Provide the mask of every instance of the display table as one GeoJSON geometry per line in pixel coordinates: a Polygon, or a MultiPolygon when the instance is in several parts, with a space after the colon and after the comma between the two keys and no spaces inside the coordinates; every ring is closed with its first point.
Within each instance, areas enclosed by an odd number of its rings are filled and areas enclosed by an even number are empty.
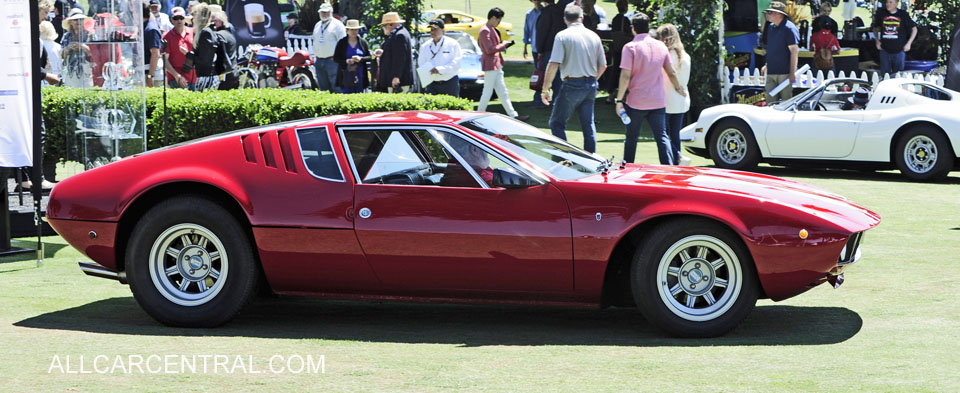
{"type": "MultiPolygon", "coordinates": [[[[855,71],[859,73],[859,50],[856,48],[841,48],[841,50],[833,56],[835,68],[837,72],[843,71],[847,75],[855,71]]],[[[815,52],[804,49],[800,49],[798,56],[798,68],[803,65],[808,64],[814,69],[813,59],[815,52]]],[[[766,49],[754,48],[754,54],[756,58],[756,63],[760,69],[765,62],[766,49]]]]}

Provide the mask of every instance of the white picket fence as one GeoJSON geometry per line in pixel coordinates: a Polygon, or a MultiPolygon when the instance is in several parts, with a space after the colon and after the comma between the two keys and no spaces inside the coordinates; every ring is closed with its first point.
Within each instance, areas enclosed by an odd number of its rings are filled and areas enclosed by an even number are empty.
{"type": "MultiPolygon", "coordinates": [[[[885,73],[882,78],[877,72],[862,72],[859,76],[855,71],[848,75],[841,71],[835,75],[831,70],[825,75],[819,69],[815,75],[809,71],[797,78],[793,86],[799,88],[813,88],[827,80],[835,78],[847,78],[858,79],[875,84],[882,80],[890,78],[907,78],[925,81],[940,86],[944,85],[944,75],[913,71],[899,72],[891,76],[885,73]]],[[[729,103],[730,90],[735,86],[765,86],[765,76],[761,75],[759,69],[754,68],[753,70],[735,68],[731,71],[725,66],[721,73],[721,99],[724,104],[729,103]]]]}

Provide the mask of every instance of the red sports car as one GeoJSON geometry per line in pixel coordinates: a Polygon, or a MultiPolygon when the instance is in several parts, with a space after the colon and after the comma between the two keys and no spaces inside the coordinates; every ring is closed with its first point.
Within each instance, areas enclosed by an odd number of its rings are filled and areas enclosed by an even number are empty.
{"type": "Polygon", "coordinates": [[[730,331],[744,319],[760,297],[783,300],[827,281],[839,286],[844,268],[859,260],[862,232],[880,223],[878,215],[840,196],[796,182],[758,174],[714,169],[612,163],[508,117],[484,113],[418,111],[333,116],[236,131],[148,152],[68,178],[53,189],[46,217],[59,234],[96,263],[80,263],[87,274],[128,282],[138,303],[155,319],[167,325],[209,327],[229,322],[254,295],[261,282],[277,293],[363,299],[592,306],[637,306],[648,320],[674,336],[716,336],[730,331]]]}

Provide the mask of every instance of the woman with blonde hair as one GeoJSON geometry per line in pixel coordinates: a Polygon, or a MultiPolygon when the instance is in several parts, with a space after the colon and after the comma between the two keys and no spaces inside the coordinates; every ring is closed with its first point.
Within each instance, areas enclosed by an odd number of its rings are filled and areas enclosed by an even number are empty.
{"type": "MultiPolygon", "coordinates": [[[[679,133],[683,125],[685,114],[689,110],[691,101],[689,95],[679,95],[668,78],[664,78],[667,99],[666,112],[667,128],[671,146],[673,150],[673,156],[677,158],[675,162],[680,165],[687,165],[691,159],[682,155],[680,149],[681,145],[679,133]]],[[[685,51],[676,26],[672,24],[664,24],[657,29],[657,36],[667,47],[680,84],[686,89],[690,76],[691,58],[685,51]]]]}
{"type": "Polygon", "coordinates": [[[61,73],[61,45],[56,42],[58,34],[53,24],[48,21],[42,21],[39,26],[40,32],[40,37],[47,55],[47,63],[41,65],[45,72],[59,76],[61,73]]]}
{"type": "Polygon", "coordinates": [[[199,3],[193,9],[194,33],[194,48],[193,52],[194,64],[197,76],[197,81],[195,87],[195,91],[202,91],[210,89],[214,90],[218,89],[220,82],[219,76],[216,71],[215,62],[218,46],[218,38],[213,24],[211,7],[206,3],[199,3]]]}

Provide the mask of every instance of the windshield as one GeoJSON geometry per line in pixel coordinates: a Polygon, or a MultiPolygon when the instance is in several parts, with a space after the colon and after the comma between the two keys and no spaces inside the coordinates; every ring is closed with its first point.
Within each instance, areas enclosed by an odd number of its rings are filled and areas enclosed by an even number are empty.
{"type": "Polygon", "coordinates": [[[816,88],[812,88],[808,90],[787,100],[773,105],[772,108],[779,110],[784,110],[788,109],[795,104],[803,101],[807,99],[810,95],[816,91],[821,90],[816,88]]]}
{"type": "Polygon", "coordinates": [[[573,180],[598,173],[604,168],[606,161],[602,158],[573,146],[568,143],[527,124],[501,115],[487,115],[461,123],[464,127],[482,134],[489,141],[512,153],[525,159],[543,171],[560,180],[573,180]]]}
{"type": "Polygon", "coordinates": [[[425,25],[430,21],[434,20],[436,16],[437,15],[433,12],[424,12],[420,17],[420,24],[425,25]]]}

